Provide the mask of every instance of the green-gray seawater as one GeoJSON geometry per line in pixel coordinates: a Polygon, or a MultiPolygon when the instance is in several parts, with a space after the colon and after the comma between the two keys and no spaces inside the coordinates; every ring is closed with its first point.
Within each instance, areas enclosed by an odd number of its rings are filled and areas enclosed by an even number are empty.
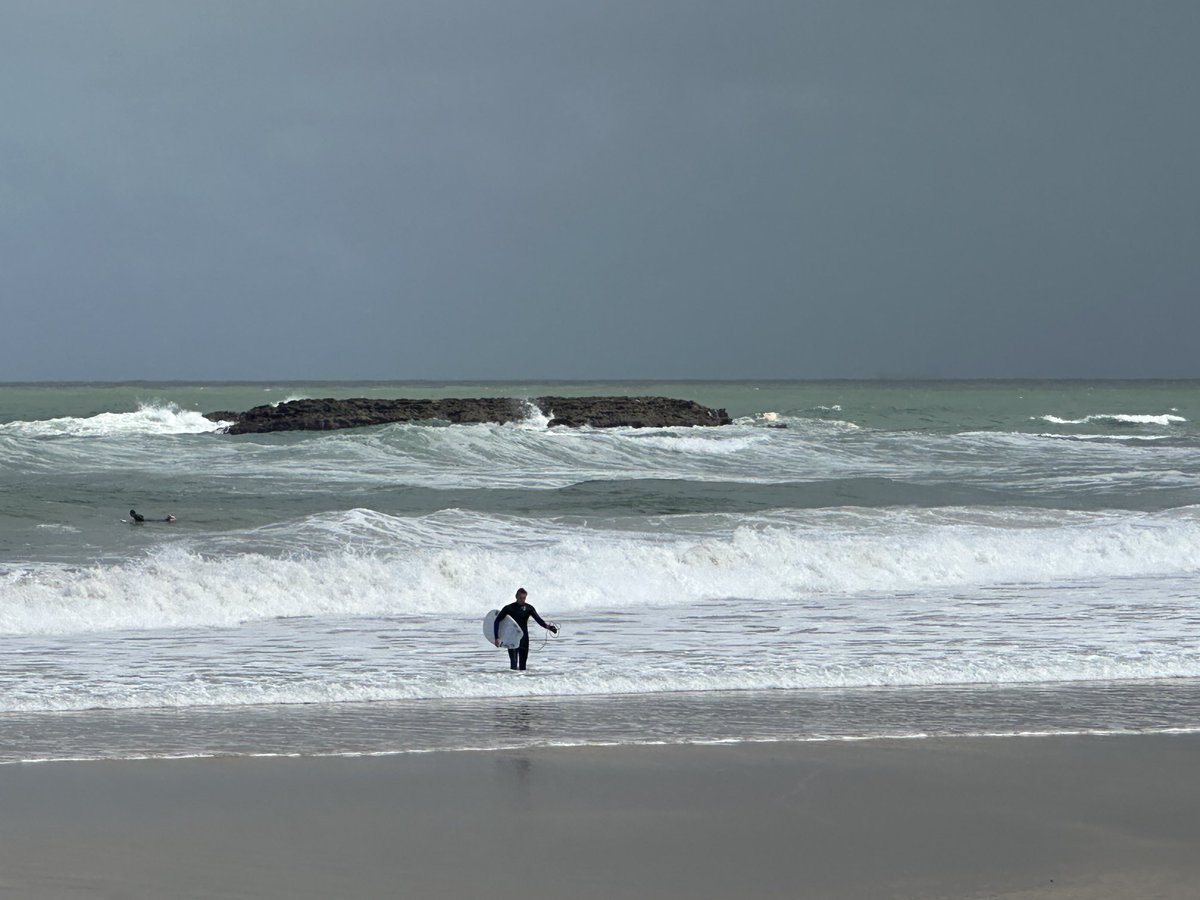
{"type": "Polygon", "coordinates": [[[522,698],[547,714],[528,741],[632,740],[627,723],[657,717],[659,739],[690,739],[987,731],[989,723],[1051,731],[1057,717],[1074,729],[1198,727],[1192,695],[1200,670],[1194,582],[1200,567],[1200,382],[945,382],[62,384],[0,385],[0,714],[12,735],[0,758],[42,758],[63,746],[80,755],[126,756],[134,743],[155,753],[244,752],[221,738],[257,722],[259,752],[359,752],[496,744],[495,732],[465,724],[499,697],[522,698]],[[669,395],[727,409],[736,423],[719,429],[548,429],[544,416],[505,426],[398,425],[334,432],[228,436],[199,414],[306,397],[530,397],[544,395],[669,395]],[[514,682],[478,632],[483,613],[502,604],[523,584],[542,614],[563,622],[563,634],[535,650],[532,677],[514,682]],[[829,717],[845,691],[857,694],[869,717],[829,717]],[[624,713],[594,720],[595,705],[621,697],[624,713]],[[670,700],[683,692],[710,715],[681,713],[670,700]],[[129,525],[129,510],[176,521],[129,525]],[[409,722],[408,738],[386,724],[409,722]]]}

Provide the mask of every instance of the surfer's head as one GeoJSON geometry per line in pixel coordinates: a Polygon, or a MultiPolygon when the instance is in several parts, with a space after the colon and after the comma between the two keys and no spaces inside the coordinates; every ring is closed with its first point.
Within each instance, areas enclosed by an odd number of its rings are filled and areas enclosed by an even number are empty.
{"type": "Polygon", "coordinates": [[[518,603],[524,603],[526,599],[527,595],[527,591],[522,587],[517,590],[515,597],[518,603]]]}

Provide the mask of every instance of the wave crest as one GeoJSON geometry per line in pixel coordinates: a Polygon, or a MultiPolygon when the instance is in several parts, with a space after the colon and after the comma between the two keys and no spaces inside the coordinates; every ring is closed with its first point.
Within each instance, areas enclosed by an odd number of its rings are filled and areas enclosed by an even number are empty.
{"type": "Polygon", "coordinates": [[[1120,426],[1136,426],[1140,425],[1167,426],[1186,423],[1187,419],[1178,415],[1168,413],[1159,415],[1153,414],[1095,414],[1076,419],[1067,419],[1052,415],[1044,415],[1037,418],[1048,423],[1058,425],[1079,425],[1099,423],[1120,426]]]}
{"type": "Polygon", "coordinates": [[[175,403],[148,403],[139,405],[137,411],[120,413],[106,412],[89,417],[66,417],[32,421],[17,421],[0,424],[0,433],[24,437],[106,437],[130,434],[191,434],[217,432],[226,428],[232,423],[210,421],[198,412],[180,409],[175,403]]]}
{"type": "Polygon", "coordinates": [[[676,606],[741,597],[803,602],[814,597],[875,595],[1024,583],[1051,584],[1083,579],[1184,575],[1200,571],[1200,507],[1161,513],[1129,515],[1002,509],[863,510],[833,509],[752,515],[707,515],[674,517],[644,520],[642,526],[529,519],[455,511],[414,518],[392,517],[364,510],[314,516],[298,523],[161,547],[144,560],[79,569],[45,565],[0,575],[6,602],[0,609],[0,632],[13,635],[127,629],[234,626],[247,621],[296,616],[352,616],[473,615],[525,583],[536,605],[545,597],[558,613],[676,606]],[[302,556],[284,556],[289,545],[315,548],[302,556]],[[229,552],[253,543],[263,552],[229,552]]]}

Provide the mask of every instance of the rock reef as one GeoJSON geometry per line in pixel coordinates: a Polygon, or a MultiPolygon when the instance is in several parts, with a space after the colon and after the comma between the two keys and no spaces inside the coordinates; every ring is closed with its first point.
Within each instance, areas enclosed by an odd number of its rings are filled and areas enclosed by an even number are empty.
{"type": "Polygon", "coordinates": [[[540,414],[548,417],[550,426],[610,428],[615,427],[636,427],[718,426],[730,424],[731,420],[724,409],[712,409],[691,401],[660,397],[557,397],[418,400],[408,399],[382,400],[361,398],[341,399],[303,399],[256,407],[244,412],[218,411],[203,414],[211,421],[233,423],[225,432],[232,434],[303,430],[329,430],[373,426],[398,422],[441,421],[454,424],[501,423],[525,420],[540,414]]]}

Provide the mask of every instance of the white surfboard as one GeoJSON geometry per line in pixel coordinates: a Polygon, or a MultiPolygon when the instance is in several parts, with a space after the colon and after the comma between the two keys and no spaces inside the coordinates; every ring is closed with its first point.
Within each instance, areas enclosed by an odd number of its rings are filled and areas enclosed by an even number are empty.
{"type": "MultiPolygon", "coordinates": [[[[506,616],[499,625],[499,636],[502,648],[513,649],[518,647],[523,637],[523,632],[516,622],[506,616]]],[[[492,609],[485,617],[483,621],[483,634],[488,643],[494,645],[494,622],[500,610],[492,609]]]]}

